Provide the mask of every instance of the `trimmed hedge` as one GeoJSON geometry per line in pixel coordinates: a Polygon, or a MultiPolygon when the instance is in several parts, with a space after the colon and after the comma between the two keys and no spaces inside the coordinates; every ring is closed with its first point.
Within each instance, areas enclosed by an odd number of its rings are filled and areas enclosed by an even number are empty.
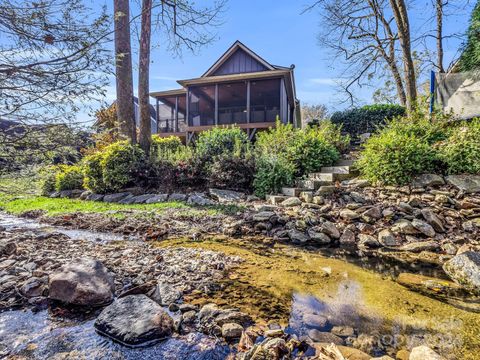
{"type": "Polygon", "coordinates": [[[388,121],[405,115],[406,111],[404,107],[396,104],[376,104],[374,105],[367,105],[359,108],[355,108],[348,110],[335,112],[331,117],[332,123],[342,126],[342,130],[354,138],[364,133],[373,133],[380,127],[384,126],[388,121]]]}

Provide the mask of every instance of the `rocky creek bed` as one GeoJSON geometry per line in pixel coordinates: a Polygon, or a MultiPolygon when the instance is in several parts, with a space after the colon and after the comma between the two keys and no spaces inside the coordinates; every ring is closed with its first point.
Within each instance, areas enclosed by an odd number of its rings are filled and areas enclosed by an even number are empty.
{"type": "MultiPolygon", "coordinates": [[[[391,279],[414,264],[410,262],[393,264],[379,259],[373,272],[343,260],[359,259],[350,252],[335,252],[337,259],[322,256],[316,247],[293,247],[289,244],[256,234],[235,238],[202,232],[184,233],[185,237],[159,241],[164,237],[156,237],[147,242],[135,236],[136,231],[123,232],[129,236],[90,232],[76,233],[71,219],[95,219],[93,215],[78,214],[49,219],[57,224],[62,218],[67,229],[0,215],[0,239],[4,245],[0,266],[0,291],[2,312],[0,316],[0,352],[5,358],[104,359],[222,359],[227,358],[254,359],[296,358],[341,359],[335,352],[340,350],[347,359],[368,359],[386,354],[399,359],[429,359],[430,349],[417,347],[426,344],[447,359],[475,359],[480,343],[478,334],[480,315],[464,310],[462,304],[448,304],[445,298],[432,299],[397,283],[391,279]],[[136,308],[147,309],[134,316],[154,314],[141,325],[148,328],[168,315],[173,321],[160,321],[166,332],[157,335],[167,339],[147,347],[133,348],[118,344],[119,340],[131,339],[131,332],[114,323],[108,313],[130,317],[130,313],[99,303],[116,298],[115,303],[125,298],[128,306],[134,297],[136,308]],[[55,280],[70,281],[69,275],[78,265],[95,270],[87,279],[95,279],[95,296],[90,296],[88,280],[83,292],[54,293],[55,280]],[[98,307],[65,306],[57,300],[80,301],[97,301],[98,307]],[[78,264],[76,259],[95,259],[99,264],[78,264]],[[117,342],[98,334],[95,330],[109,333],[117,342]],[[155,304],[139,299],[145,293],[155,304]]],[[[438,265],[431,264],[427,276],[442,271],[438,265]]],[[[419,289],[433,288],[435,294],[437,288],[429,283],[419,289]]],[[[238,216],[225,217],[226,221],[238,221],[238,216]]]]}

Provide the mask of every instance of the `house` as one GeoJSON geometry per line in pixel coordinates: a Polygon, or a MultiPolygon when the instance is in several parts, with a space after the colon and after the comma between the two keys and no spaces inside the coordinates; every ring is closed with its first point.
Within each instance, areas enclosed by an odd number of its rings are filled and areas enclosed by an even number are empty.
{"type": "Polygon", "coordinates": [[[251,140],[257,131],[275,126],[276,120],[301,126],[299,103],[295,96],[294,65],[288,67],[278,66],[270,64],[239,41],[236,41],[203,75],[197,78],[177,81],[182,87],[178,89],[156,92],[149,94],[156,100],[157,132],[160,136],[177,135],[188,143],[192,141],[198,133],[216,126],[226,126],[235,124],[246,131],[251,140]],[[167,114],[160,110],[162,106],[167,106],[171,111],[167,114]]]}

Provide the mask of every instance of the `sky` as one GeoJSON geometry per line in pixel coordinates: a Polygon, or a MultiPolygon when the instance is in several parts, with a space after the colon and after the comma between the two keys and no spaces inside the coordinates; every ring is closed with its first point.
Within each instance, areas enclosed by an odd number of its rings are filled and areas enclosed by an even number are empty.
{"type": "MultiPolygon", "coordinates": [[[[289,66],[295,63],[295,73],[297,96],[302,103],[317,104],[324,104],[332,111],[346,107],[340,102],[344,97],[338,91],[336,81],[341,75],[341,59],[334,59],[329,51],[319,45],[318,34],[322,26],[319,11],[301,12],[314,0],[229,0],[226,10],[222,15],[223,24],[215,29],[216,39],[213,43],[194,54],[184,50],[181,58],[174,56],[167,51],[163,35],[153,32],[152,42],[159,45],[151,54],[152,63],[150,70],[150,91],[161,91],[180,87],[176,80],[199,77],[238,39],[271,64],[289,66]]],[[[466,31],[470,12],[474,1],[463,8],[455,10],[455,14],[446,20],[445,28],[446,32],[466,31]]],[[[424,17],[427,4],[431,4],[431,0],[411,0],[412,34],[427,25],[429,20],[424,17]]],[[[447,64],[458,55],[458,50],[462,40],[452,39],[445,44],[445,63],[447,64]]],[[[361,103],[371,103],[373,89],[364,87],[355,91],[361,103]]],[[[107,90],[107,102],[113,101],[115,96],[114,78],[107,90]]],[[[112,0],[102,0],[110,11],[112,0]]],[[[208,3],[210,0],[197,0],[198,4],[208,3]]],[[[95,1],[96,7],[103,3],[95,1]]],[[[133,15],[138,10],[132,7],[133,15]]],[[[454,3],[460,0],[450,0],[454,3]]]]}

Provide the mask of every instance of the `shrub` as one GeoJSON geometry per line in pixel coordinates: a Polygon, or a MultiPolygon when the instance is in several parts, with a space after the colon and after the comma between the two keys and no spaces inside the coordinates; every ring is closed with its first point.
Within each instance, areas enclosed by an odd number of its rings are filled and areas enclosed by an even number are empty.
{"type": "Polygon", "coordinates": [[[265,132],[259,134],[257,138],[256,149],[257,157],[269,156],[270,154],[279,156],[291,163],[295,171],[295,176],[302,176],[310,172],[318,171],[321,167],[331,165],[339,158],[339,153],[332,142],[334,138],[330,138],[326,135],[331,135],[325,128],[319,127],[310,127],[303,129],[296,129],[290,124],[285,125],[277,122],[276,127],[265,132]]]}
{"type": "Polygon", "coordinates": [[[404,107],[396,104],[374,104],[343,111],[335,112],[331,117],[331,121],[335,124],[342,126],[342,130],[354,137],[356,137],[363,133],[374,132],[379,127],[385,125],[388,121],[400,116],[404,116],[406,112],[404,107]]]}
{"type": "Polygon", "coordinates": [[[195,156],[187,160],[180,161],[175,164],[175,171],[174,176],[176,185],[179,187],[197,187],[205,185],[206,180],[208,175],[206,169],[204,162],[199,158],[195,156]]]}
{"type": "Polygon", "coordinates": [[[179,148],[184,147],[179,137],[175,136],[163,137],[158,136],[160,135],[152,135],[151,154],[154,156],[161,157],[163,153],[168,152],[176,152],[179,148]]]}
{"type": "Polygon", "coordinates": [[[102,175],[103,181],[109,191],[116,191],[128,185],[133,185],[139,177],[141,171],[145,164],[145,153],[136,145],[129,144],[125,141],[121,141],[110,145],[105,148],[100,163],[102,170],[102,175]]]}
{"type": "Polygon", "coordinates": [[[254,160],[252,156],[247,156],[243,157],[235,155],[220,155],[213,162],[209,170],[209,176],[208,178],[209,186],[213,187],[244,191],[249,191],[252,185],[255,171],[254,160]]]}
{"type": "Polygon", "coordinates": [[[83,187],[83,173],[81,167],[76,165],[61,165],[55,176],[55,191],[71,190],[82,189],[83,187]]]}
{"type": "Polygon", "coordinates": [[[446,163],[448,174],[458,174],[465,173],[476,174],[480,173],[480,119],[475,119],[469,123],[464,123],[452,130],[451,136],[439,146],[440,158],[446,163]]]}
{"type": "Polygon", "coordinates": [[[295,167],[291,162],[280,156],[274,155],[267,156],[262,156],[256,160],[256,172],[253,185],[254,185],[255,195],[262,197],[268,194],[278,193],[283,186],[287,186],[293,184],[295,173],[295,167]]]}
{"type": "Polygon", "coordinates": [[[97,152],[90,155],[86,156],[83,160],[82,166],[84,175],[84,187],[89,190],[96,193],[104,193],[108,191],[108,189],[103,180],[103,174],[101,162],[103,158],[103,152],[97,152]]]}
{"type": "Polygon", "coordinates": [[[377,134],[368,139],[364,147],[357,165],[363,176],[375,183],[382,183],[388,185],[400,185],[408,183],[414,175],[434,171],[438,161],[438,156],[431,143],[442,134],[433,130],[437,127],[432,124],[428,124],[422,119],[407,118],[395,120],[391,122],[377,134]]]}
{"type": "Polygon", "coordinates": [[[41,186],[41,194],[44,195],[48,195],[53,192],[55,191],[56,179],[57,172],[59,172],[59,167],[57,166],[46,166],[40,170],[41,186]]]}
{"type": "Polygon", "coordinates": [[[350,135],[342,135],[342,125],[333,124],[330,120],[322,120],[314,123],[310,123],[308,127],[313,128],[329,143],[335,146],[339,152],[344,153],[348,151],[350,146],[350,135]]]}
{"type": "Polygon", "coordinates": [[[237,127],[229,127],[225,128],[215,127],[210,130],[201,132],[196,143],[196,151],[198,156],[206,161],[213,161],[216,156],[222,155],[226,155],[235,153],[239,154],[243,154],[249,151],[250,143],[247,135],[244,131],[237,127]]]}

